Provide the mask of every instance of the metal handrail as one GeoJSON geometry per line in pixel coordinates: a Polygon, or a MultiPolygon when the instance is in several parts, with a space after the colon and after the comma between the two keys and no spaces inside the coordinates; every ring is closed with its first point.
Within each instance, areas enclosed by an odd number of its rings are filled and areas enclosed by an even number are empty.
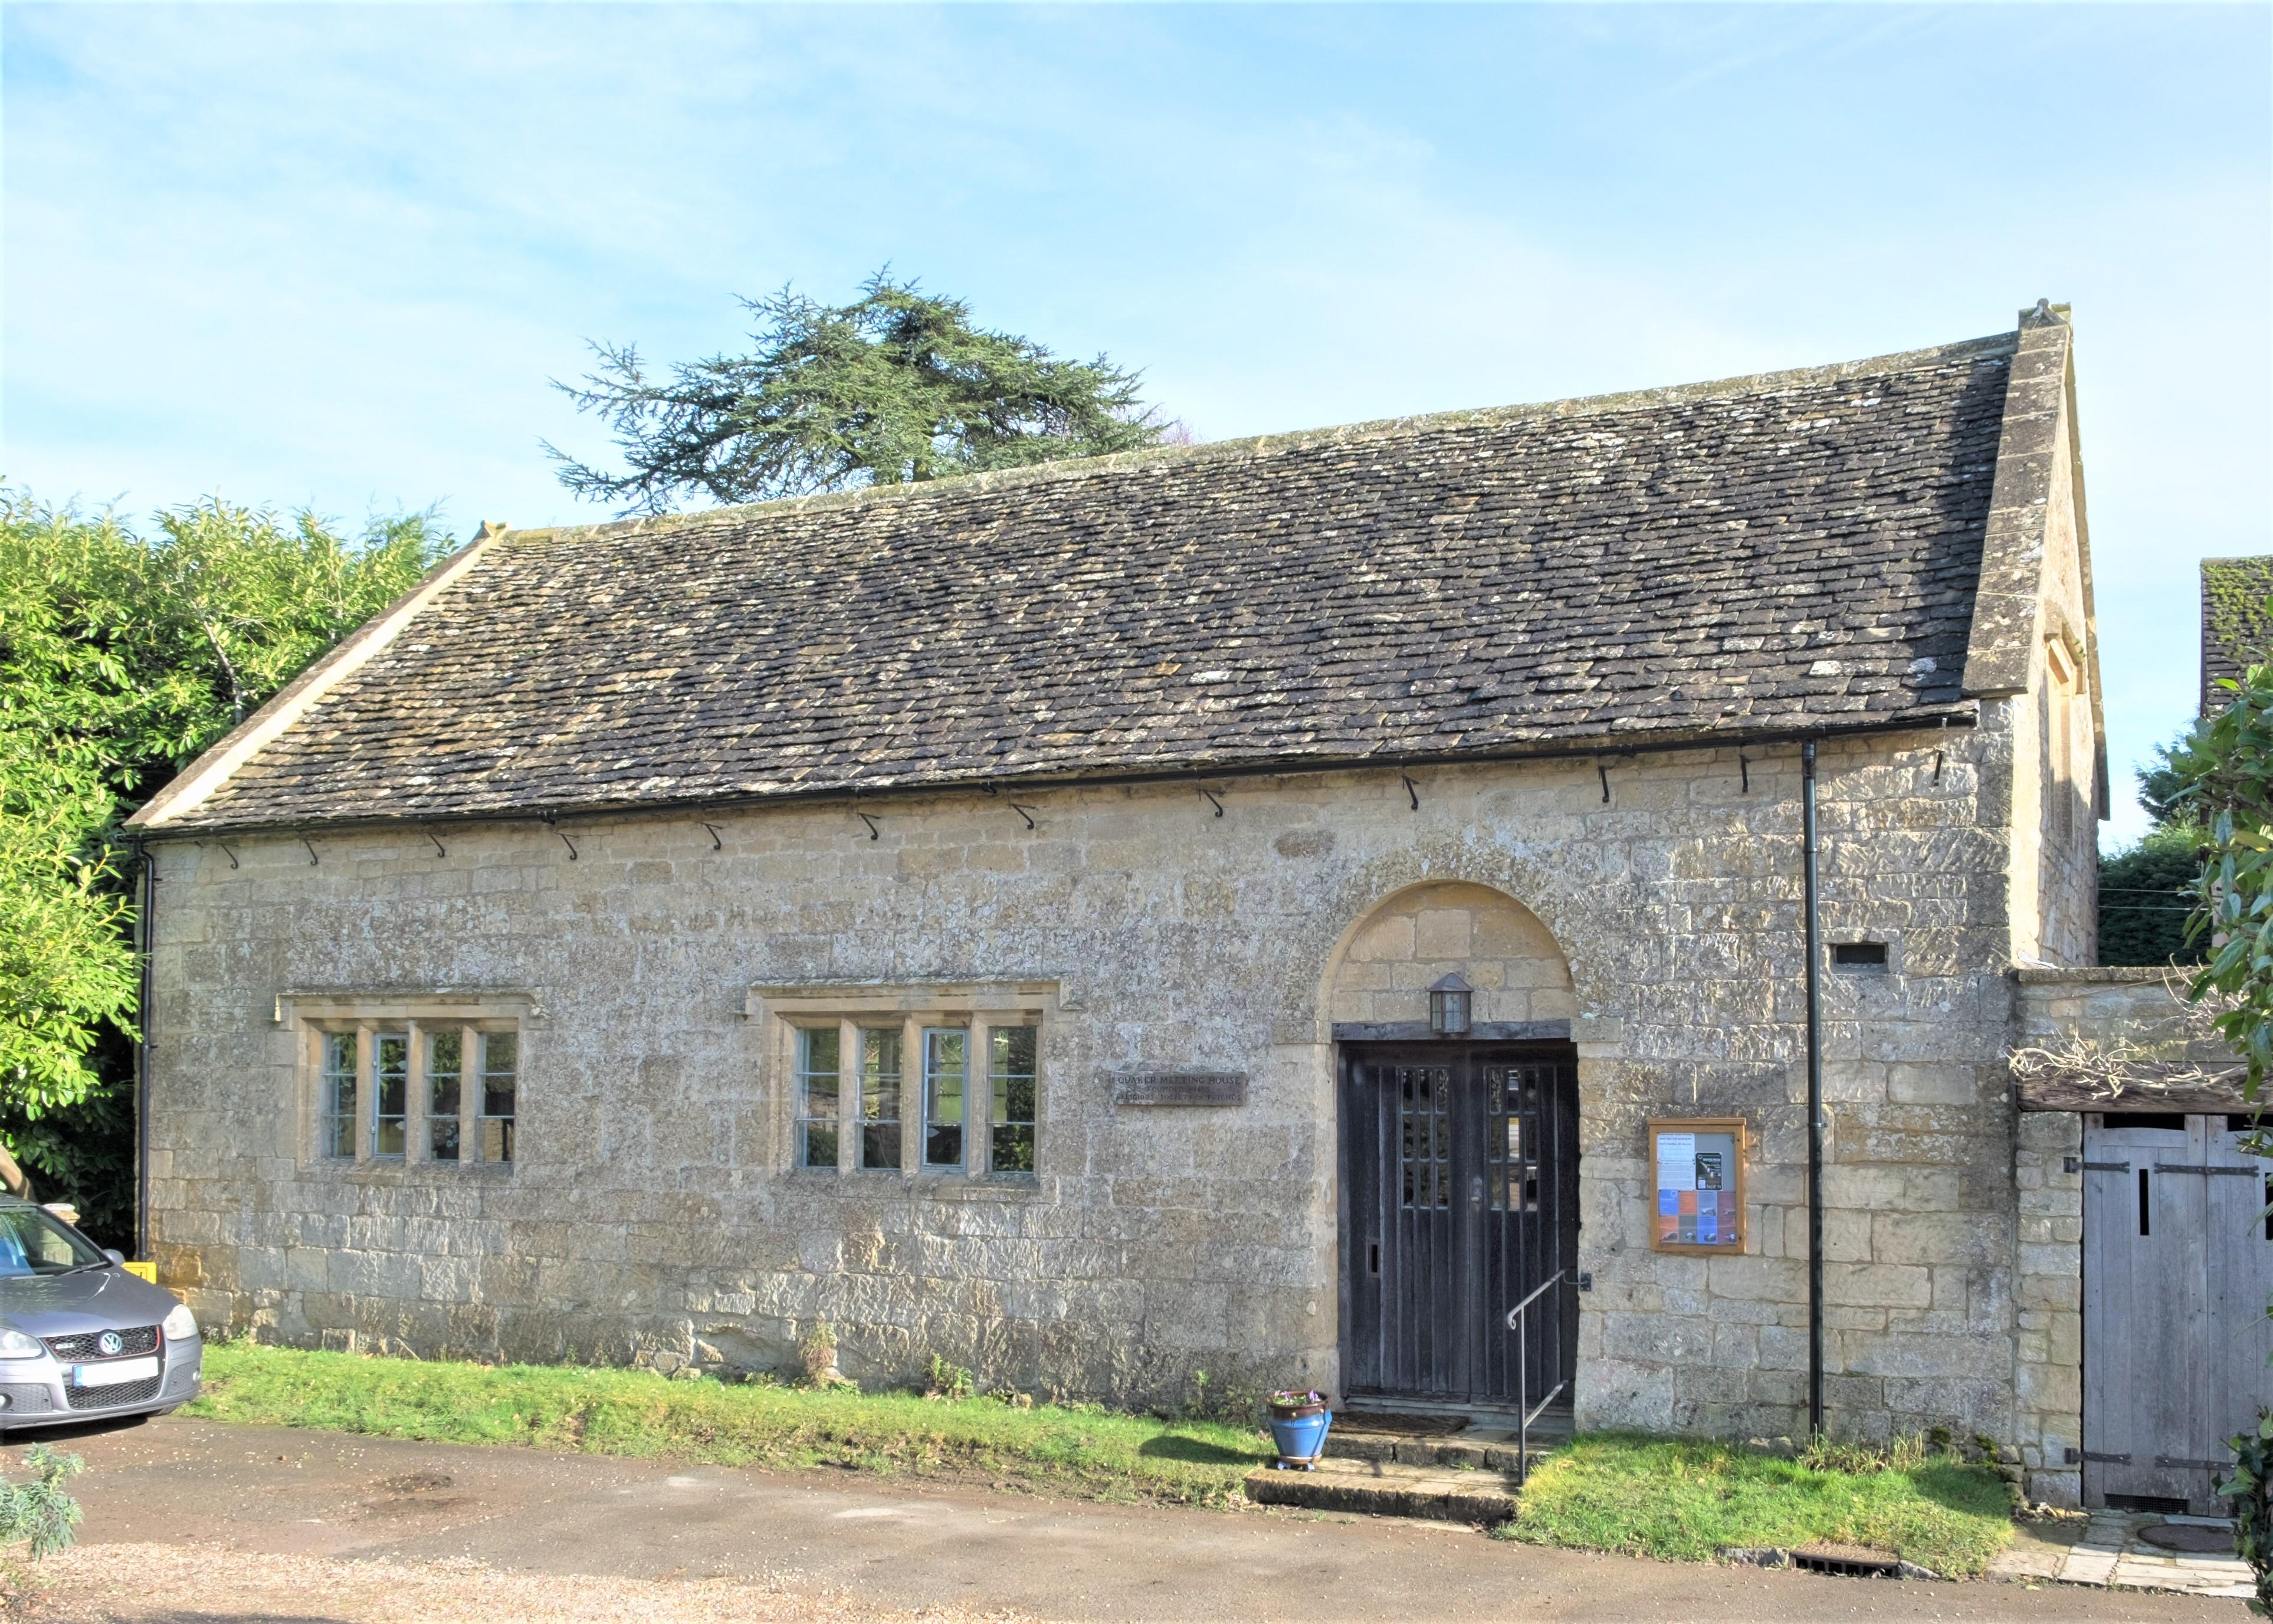
{"type": "Polygon", "coordinates": [[[1564,1280],[1569,1270],[1560,1269],[1506,1313],[1506,1328],[1518,1333],[1519,1439],[1518,1488],[1527,1483],[1528,1467],[1527,1432],[1530,1425],[1570,1384],[1567,1376],[1547,1393],[1534,1408],[1527,1403],[1527,1321],[1524,1316],[1537,1300],[1564,1280]]]}

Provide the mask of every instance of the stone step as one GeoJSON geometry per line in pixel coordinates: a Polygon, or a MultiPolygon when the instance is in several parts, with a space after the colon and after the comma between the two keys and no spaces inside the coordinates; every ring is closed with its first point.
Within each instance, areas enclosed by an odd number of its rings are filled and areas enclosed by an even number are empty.
{"type": "MultiPolygon", "coordinates": [[[[1517,1432],[1497,1427],[1469,1427],[1455,1433],[1419,1434],[1367,1429],[1361,1421],[1346,1426],[1339,1418],[1326,1440],[1325,1454],[1332,1458],[1421,1467],[1462,1468],[1512,1473],[1517,1470],[1520,1453],[1517,1432]]],[[[1570,1436],[1567,1418],[1562,1426],[1549,1425],[1555,1418],[1543,1418],[1529,1430],[1529,1455],[1534,1466],[1561,1441],[1570,1436]]]]}
{"type": "Polygon", "coordinates": [[[1512,1476],[1498,1471],[1444,1469],[1328,1456],[1309,1471],[1259,1468],[1247,1475],[1244,1486],[1247,1497],[1256,1503],[1356,1514],[1421,1518],[1489,1525],[1505,1522],[1516,1513],[1518,1496],[1512,1476]]]}

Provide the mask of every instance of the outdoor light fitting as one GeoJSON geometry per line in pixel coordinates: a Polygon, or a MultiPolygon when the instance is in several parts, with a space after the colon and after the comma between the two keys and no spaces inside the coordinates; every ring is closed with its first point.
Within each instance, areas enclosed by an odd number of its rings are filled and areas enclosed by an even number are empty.
{"type": "Polygon", "coordinates": [[[1441,1037],[1463,1037],[1469,1031],[1472,990],[1468,984],[1457,974],[1448,974],[1432,985],[1429,992],[1429,1022],[1431,1034],[1441,1037]]]}

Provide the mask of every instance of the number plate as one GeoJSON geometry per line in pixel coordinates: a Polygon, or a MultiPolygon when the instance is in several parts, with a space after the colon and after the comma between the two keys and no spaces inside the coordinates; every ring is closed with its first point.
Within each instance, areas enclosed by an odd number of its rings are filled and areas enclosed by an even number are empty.
{"type": "Polygon", "coordinates": [[[83,1388],[123,1385],[147,1380],[160,1375],[161,1365],[159,1357],[154,1356],[74,1366],[71,1374],[71,1384],[83,1388]]]}

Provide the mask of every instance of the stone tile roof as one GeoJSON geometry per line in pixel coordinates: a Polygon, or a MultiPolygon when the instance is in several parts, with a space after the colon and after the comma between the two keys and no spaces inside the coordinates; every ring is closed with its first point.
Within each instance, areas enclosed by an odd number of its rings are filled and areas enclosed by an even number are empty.
{"type": "Polygon", "coordinates": [[[198,791],[146,819],[186,827],[605,807],[979,780],[1442,757],[1676,737],[1722,737],[1945,714],[1958,705],[2014,340],[2008,335],[1842,366],[1553,405],[1421,418],[609,525],[502,535],[436,587],[382,645],[322,670],[198,791]]]}
{"type": "Polygon", "coordinates": [[[2268,600],[2273,597],[2273,556],[2202,559],[2200,565],[2202,631],[2200,709],[2204,713],[2223,709],[2233,695],[2216,685],[2221,679],[2238,679],[2247,666],[2273,656],[2273,611],[2269,611],[2268,600]]]}

